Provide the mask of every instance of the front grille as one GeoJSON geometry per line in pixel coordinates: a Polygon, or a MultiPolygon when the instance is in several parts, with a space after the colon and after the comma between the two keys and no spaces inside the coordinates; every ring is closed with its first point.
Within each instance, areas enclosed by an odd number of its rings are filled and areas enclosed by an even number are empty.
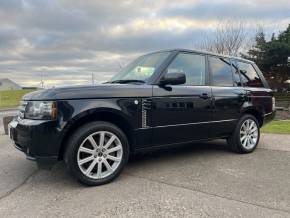
{"type": "Polygon", "coordinates": [[[20,118],[24,118],[24,114],[26,109],[26,107],[28,103],[27,101],[21,101],[19,107],[18,108],[19,110],[18,115],[20,118]]]}

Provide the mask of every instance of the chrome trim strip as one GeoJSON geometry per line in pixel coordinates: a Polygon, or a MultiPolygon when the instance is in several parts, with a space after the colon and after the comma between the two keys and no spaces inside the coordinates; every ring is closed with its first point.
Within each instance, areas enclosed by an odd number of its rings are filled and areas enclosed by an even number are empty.
{"type": "Polygon", "coordinates": [[[271,112],[263,115],[264,117],[272,114],[274,112],[271,112]]]}
{"type": "Polygon", "coordinates": [[[143,104],[142,105],[142,128],[146,128],[147,126],[147,110],[145,110],[143,104]]]}
{"type": "Polygon", "coordinates": [[[248,97],[253,98],[272,98],[272,96],[254,96],[248,95],[248,97]]]}
{"type": "Polygon", "coordinates": [[[180,126],[193,125],[204,124],[213,123],[226,122],[230,122],[238,120],[236,119],[230,119],[226,120],[221,120],[213,121],[197,122],[193,123],[179,124],[169,125],[157,126],[153,127],[137,128],[140,129],[156,128],[162,128],[169,127],[180,126]]]}

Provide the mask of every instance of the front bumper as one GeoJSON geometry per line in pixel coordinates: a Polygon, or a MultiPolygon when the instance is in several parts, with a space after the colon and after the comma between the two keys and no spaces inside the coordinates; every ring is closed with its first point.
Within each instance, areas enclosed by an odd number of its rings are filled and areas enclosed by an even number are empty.
{"type": "Polygon", "coordinates": [[[26,154],[26,158],[30,160],[36,161],[39,166],[43,168],[49,167],[55,163],[58,159],[59,148],[60,146],[59,141],[59,133],[57,129],[55,121],[50,121],[32,120],[15,118],[8,126],[9,130],[9,135],[10,139],[14,141],[15,147],[26,154]]]}

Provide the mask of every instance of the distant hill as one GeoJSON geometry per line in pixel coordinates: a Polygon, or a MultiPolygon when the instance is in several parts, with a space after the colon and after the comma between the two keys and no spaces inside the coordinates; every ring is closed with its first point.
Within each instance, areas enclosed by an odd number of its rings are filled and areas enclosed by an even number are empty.
{"type": "Polygon", "coordinates": [[[13,81],[9,79],[5,78],[2,78],[2,80],[0,77],[0,90],[21,90],[22,88],[22,87],[13,81]]]}

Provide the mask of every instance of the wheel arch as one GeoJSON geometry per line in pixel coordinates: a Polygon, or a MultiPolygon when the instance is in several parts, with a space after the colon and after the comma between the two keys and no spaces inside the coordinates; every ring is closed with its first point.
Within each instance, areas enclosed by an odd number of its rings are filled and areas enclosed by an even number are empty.
{"type": "Polygon", "coordinates": [[[249,107],[251,108],[247,108],[243,110],[242,115],[246,114],[250,114],[254,116],[258,121],[259,122],[259,126],[262,127],[264,122],[263,115],[263,113],[257,109],[253,107],[249,107]]]}
{"type": "Polygon", "coordinates": [[[128,116],[123,113],[122,112],[115,109],[109,108],[101,108],[103,109],[85,111],[73,118],[72,118],[70,122],[66,124],[65,128],[63,129],[64,133],[62,135],[60,139],[60,145],[58,157],[59,160],[62,160],[66,148],[67,142],[67,141],[72,134],[81,126],[87,123],[95,121],[103,121],[111,123],[115,125],[121,129],[125,134],[126,135],[129,142],[130,152],[134,150],[133,143],[134,145],[133,128],[134,130],[132,123],[130,123],[128,116]]]}

